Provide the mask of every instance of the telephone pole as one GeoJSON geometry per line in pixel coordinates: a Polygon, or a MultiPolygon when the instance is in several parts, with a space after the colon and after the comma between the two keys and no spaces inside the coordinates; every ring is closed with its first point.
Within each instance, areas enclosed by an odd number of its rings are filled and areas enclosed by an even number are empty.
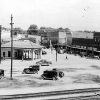
{"type": "Polygon", "coordinates": [[[0,65],[1,63],[1,24],[0,26],[0,65]]]}
{"type": "Polygon", "coordinates": [[[13,20],[13,16],[11,14],[11,24],[10,22],[11,28],[11,70],[10,75],[11,81],[13,78],[12,79],[12,74],[13,62],[13,23],[14,25],[13,20]]]}
{"type": "Polygon", "coordinates": [[[57,56],[58,48],[58,44],[55,45],[56,55],[56,63],[57,61],[57,56]]]}

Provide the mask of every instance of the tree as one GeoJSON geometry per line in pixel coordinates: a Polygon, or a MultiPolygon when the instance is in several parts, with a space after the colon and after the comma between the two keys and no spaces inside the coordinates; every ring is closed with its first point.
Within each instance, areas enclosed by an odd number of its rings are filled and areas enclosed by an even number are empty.
{"type": "Polygon", "coordinates": [[[58,30],[63,30],[63,28],[61,27],[59,27],[58,30]]]}
{"type": "Polygon", "coordinates": [[[30,34],[33,35],[37,35],[38,31],[38,26],[34,24],[30,25],[30,26],[27,31],[29,35],[30,34]]]}
{"type": "Polygon", "coordinates": [[[15,35],[19,34],[23,34],[23,30],[19,27],[17,27],[13,29],[13,34],[15,35]]]}
{"type": "Polygon", "coordinates": [[[70,29],[69,28],[65,28],[65,31],[70,31],[70,29]]]}
{"type": "Polygon", "coordinates": [[[40,27],[40,29],[46,29],[46,27],[40,27]]]}

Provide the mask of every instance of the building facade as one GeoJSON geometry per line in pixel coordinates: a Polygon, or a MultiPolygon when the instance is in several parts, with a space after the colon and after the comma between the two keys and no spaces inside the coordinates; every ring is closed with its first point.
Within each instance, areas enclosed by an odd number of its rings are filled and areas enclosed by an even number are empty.
{"type": "Polygon", "coordinates": [[[51,40],[51,42],[62,44],[70,45],[72,41],[72,39],[71,32],[61,31],[60,31],[56,30],[58,31],[48,32],[47,36],[48,35],[49,40],[51,40]]]}
{"type": "MultiPolygon", "coordinates": [[[[18,41],[13,41],[13,58],[16,59],[40,59],[42,54],[42,46],[39,45],[32,42],[28,40],[16,40],[18,41]]],[[[7,59],[11,58],[11,42],[7,42],[9,43],[2,44],[1,47],[1,56],[3,59],[7,59]]]]}

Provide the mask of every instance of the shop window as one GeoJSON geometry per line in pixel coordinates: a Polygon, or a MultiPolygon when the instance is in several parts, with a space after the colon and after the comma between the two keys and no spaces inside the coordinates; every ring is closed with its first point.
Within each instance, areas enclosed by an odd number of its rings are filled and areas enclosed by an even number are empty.
{"type": "Polygon", "coordinates": [[[11,53],[12,52],[8,51],[8,57],[11,57],[11,53]]]}
{"type": "Polygon", "coordinates": [[[17,52],[15,52],[15,57],[17,57],[17,52]]]}
{"type": "Polygon", "coordinates": [[[5,57],[5,52],[3,52],[3,57],[5,57]]]}

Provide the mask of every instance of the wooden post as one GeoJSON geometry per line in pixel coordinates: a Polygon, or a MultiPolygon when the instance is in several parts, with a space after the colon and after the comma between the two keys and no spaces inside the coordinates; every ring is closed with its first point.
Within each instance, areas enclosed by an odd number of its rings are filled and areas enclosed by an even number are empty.
{"type": "Polygon", "coordinates": [[[56,51],[56,63],[57,61],[57,49],[56,51]]]}
{"type": "Polygon", "coordinates": [[[12,81],[13,77],[12,79],[12,74],[13,62],[13,24],[15,23],[12,22],[13,18],[12,14],[11,16],[11,24],[10,22],[11,28],[11,70],[10,77],[12,81]]]}
{"type": "Polygon", "coordinates": [[[24,48],[22,51],[23,54],[22,55],[22,62],[24,59],[24,48]]]}
{"type": "Polygon", "coordinates": [[[33,49],[31,49],[31,58],[33,61],[33,49]]]}
{"type": "Polygon", "coordinates": [[[28,60],[29,58],[29,49],[28,51],[28,60]]]}
{"type": "Polygon", "coordinates": [[[0,26],[0,65],[1,63],[1,24],[0,26]]]}
{"type": "Polygon", "coordinates": [[[94,57],[94,53],[93,46],[92,47],[92,57],[94,57]]]}

